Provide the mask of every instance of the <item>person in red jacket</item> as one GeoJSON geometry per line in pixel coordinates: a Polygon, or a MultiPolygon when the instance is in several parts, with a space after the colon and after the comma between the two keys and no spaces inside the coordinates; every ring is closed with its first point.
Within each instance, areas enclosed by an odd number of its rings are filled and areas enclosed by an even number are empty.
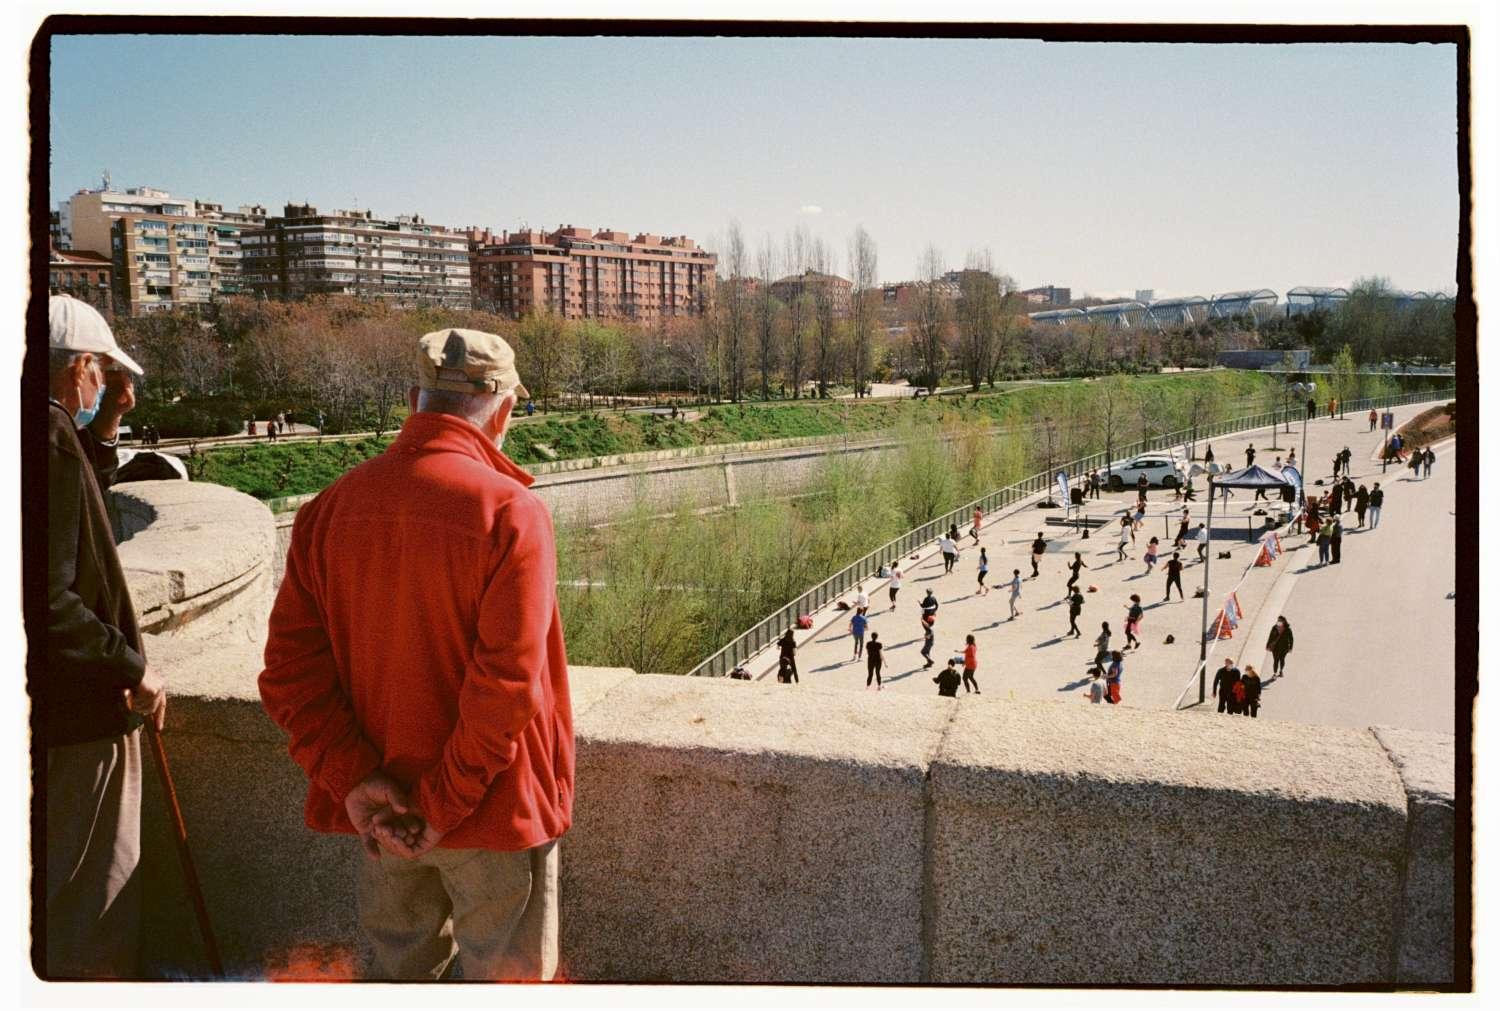
{"type": "Polygon", "coordinates": [[[259,687],[266,711],[290,735],[289,752],[310,778],[305,820],[316,831],[357,835],[368,856],[358,874],[359,917],[374,947],[374,976],[387,979],[440,979],[456,955],[465,979],[551,979],[557,963],[558,841],[571,825],[574,788],[574,740],[565,648],[556,591],[556,552],[551,518],[527,475],[500,450],[517,397],[526,397],[510,347],[496,335],[454,328],[423,336],[417,356],[421,382],[407,394],[412,412],[388,450],[347,473],[297,512],[280,592],[274,604],[259,687]]]}

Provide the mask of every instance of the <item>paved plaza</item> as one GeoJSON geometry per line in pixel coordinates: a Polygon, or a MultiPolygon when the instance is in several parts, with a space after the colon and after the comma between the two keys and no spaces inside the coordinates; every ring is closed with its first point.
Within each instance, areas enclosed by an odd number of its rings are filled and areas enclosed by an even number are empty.
{"type": "MultiPolygon", "coordinates": [[[[1208,600],[1210,618],[1233,587],[1245,614],[1232,638],[1210,642],[1210,674],[1225,654],[1255,666],[1265,680],[1259,718],[1361,727],[1379,723],[1452,733],[1454,714],[1454,632],[1455,440],[1439,444],[1431,479],[1413,481],[1404,467],[1391,466],[1384,476],[1376,459],[1380,438],[1363,413],[1332,421],[1325,414],[1307,425],[1308,487],[1321,495],[1331,476],[1333,455],[1349,446],[1355,485],[1380,482],[1387,495],[1379,529],[1358,531],[1353,509],[1343,515],[1346,531],[1340,565],[1319,566],[1308,537],[1281,530],[1285,553],[1270,567],[1251,566],[1260,544],[1246,539],[1255,508],[1271,506],[1243,490],[1215,503],[1208,600]],[[1296,636],[1285,677],[1273,680],[1265,640],[1278,614],[1286,614],[1296,636]]],[[[988,595],[977,594],[978,549],[961,524],[961,556],[949,575],[934,544],[902,562],[906,579],[892,611],[884,578],[868,580],[871,628],[886,645],[882,692],[935,694],[934,676],[974,633],[979,651],[978,681],[984,698],[1074,700],[1084,706],[1099,623],[1110,622],[1113,648],[1122,649],[1130,593],[1139,593],[1144,610],[1139,648],[1125,652],[1122,704],[1142,708],[1172,708],[1192,683],[1184,702],[1194,702],[1203,602],[1192,595],[1203,583],[1204,567],[1191,540],[1183,552],[1185,601],[1164,602],[1165,569],[1183,506],[1166,490],[1150,490],[1147,521],[1124,562],[1117,560],[1117,530],[1106,525],[1088,536],[1045,522],[1063,511],[1036,509],[1035,500],[987,519],[979,541],[989,554],[988,595]],[[1062,599],[1074,550],[1087,565],[1078,582],[1086,591],[1077,639],[1068,636],[1068,608],[1062,599]],[[932,669],[923,669],[920,601],[930,587],[940,602],[932,669]],[[1024,576],[1018,616],[1010,620],[1006,584],[1015,568],[1024,576]],[[1039,530],[1048,543],[1038,578],[1031,578],[1030,545],[1039,530]],[[1141,555],[1153,533],[1161,543],[1159,563],[1148,577],[1141,555]]],[[[800,683],[866,692],[866,663],[852,658],[849,616],[830,606],[813,615],[814,628],[798,632],[800,683]]],[[[1211,440],[1217,463],[1244,467],[1244,449],[1254,443],[1257,463],[1268,465],[1294,445],[1303,461],[1301,420],[1272,440],[1269,428],[1211,440]]],[[[1135,502],[1134,492],[1106,493],[1087,504],[1090,515],[1116,519],[1135,502]]],[[[778,657],[773,646],[747,664],[753,677],[774,680],[778,657]]],[[[1206,489],[1200,476],[1190,527],[1207,518],[1206,489]]],[[[1397,426],[1431,405],[1395,408],[1397,426]]],[[[1192,711],[1213,713],[1213,696],[1192,711]]]]}

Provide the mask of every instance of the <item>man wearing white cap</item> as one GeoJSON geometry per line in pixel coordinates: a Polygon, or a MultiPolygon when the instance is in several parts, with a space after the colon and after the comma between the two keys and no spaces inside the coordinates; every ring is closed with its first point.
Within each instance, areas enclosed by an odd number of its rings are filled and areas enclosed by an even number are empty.
{"type": "Polygon", "coordinates": [[[46,750],[45,789],[46,878],[45,887],[46,977],[53,979],[136,977],[139,944],[141,728],[145,716],[161,727],[167,699],[160,675],[147,665],[102,493],[115,476],[118,422],[135,404],[129,373],[144,373],[119,347],[107,323],[91,305],[67,296],[49,297],[48,555],[48,622],[45,649],[32,648],[28,672],[38,738],[46,750]]]}
{"type": "Polygon", "coordinates": [[[555,538],[546,506],[528,487],[533,479],[500,451],[517,397],[526,397],[509,344],[494,334],[451,328],[426,335],[414,351],[420,382],[408,394],[412,412],[386,452],[350,471],[297,512],[281,587],[271,615],[260,690],[267,712],[290,736],[290,754],[309,776],[305,820],[313,830],[356,835],[367,855],[357,878],[359,918],[372,942],[376,978],[430,980],[444,977],[456,956],[464,979],[546,980],[556,972],[558,936],[558,840],[572,823],[574,744],[565,648],[557,599],[555,538]]]}

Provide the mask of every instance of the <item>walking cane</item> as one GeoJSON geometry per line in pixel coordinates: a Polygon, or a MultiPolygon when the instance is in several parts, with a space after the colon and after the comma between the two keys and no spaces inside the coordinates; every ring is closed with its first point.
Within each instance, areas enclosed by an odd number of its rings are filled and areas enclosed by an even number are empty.
{"type": "Polygon", "coordinates": [[[188,843],[185,824],[170,772],[166,754],[158,732],[148,718],[145,728],[160,775],[180,862],[213,974],[221,979],[224,975],[223,966],[188,843]]]}

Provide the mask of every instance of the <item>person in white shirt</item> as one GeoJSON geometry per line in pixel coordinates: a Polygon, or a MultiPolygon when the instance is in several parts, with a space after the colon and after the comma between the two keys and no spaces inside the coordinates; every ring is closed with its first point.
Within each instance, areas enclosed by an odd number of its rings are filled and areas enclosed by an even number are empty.
{"type": "Polygon", "coordinates": [[[891,610],[895,610],[897,597],[902,585],[904,574],[898,561],[890,565],[889,582],[889,597],[891,605],[891,610]]]}
{"type": "Polygon", "coordinates": [[[1209,541],[1209,534],[1205,524],[1201,522],[1198,526],[1196,536],[1198,557],[1200,561],[1206,560],[1209,541]]]}
{"type": "Polygon", "coordinates": [[[952,572],[958,557],[958,550],[956,542],[947,535],[939,537],[938,541],[945,565],[944,574],[952,572]]]}
{"type": "Polygon", "coordinates": [[[1019,569],[1013,569],[1013,579],[1009,582],[1010,594],[1009,602],[1010,612],[1010,620],[1013,620],[1020,613],[1015,604],[1021,595],[1022,581],[1021,573],[1019,569]]]}
{"type": "Polygon", "coordinates": [[[869,604],[869,600],[868,596],[865,592],[861,583],[856,586],[855,608],[857,614],[865,614],[868,610],[869,604]]]}

